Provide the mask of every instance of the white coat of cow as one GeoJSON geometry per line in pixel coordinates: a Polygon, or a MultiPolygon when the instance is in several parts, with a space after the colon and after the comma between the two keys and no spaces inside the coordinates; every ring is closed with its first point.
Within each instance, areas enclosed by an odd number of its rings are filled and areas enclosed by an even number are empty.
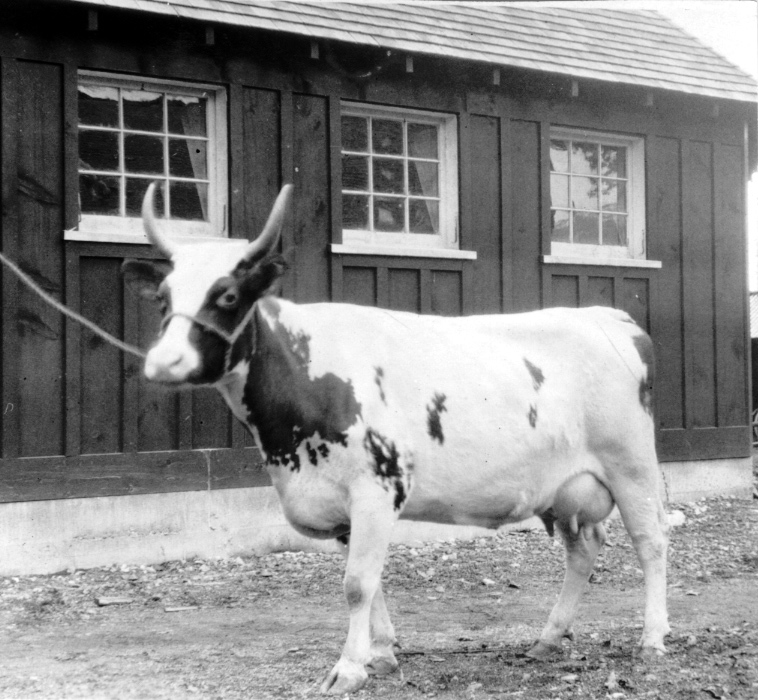
{"type": "Polygon", "coordinates": [[[384,602],[380,580],[393,526],[397,518],[496,527],[538,515],[550,531],[556,526],[565,541],[567,568],[563,589],[531,654],[539,659],[552,655],[571,631],[577,605],[605,536],[602,523],[616,503],[644,571],[646,598],[641,646],[644,653],[663,653],[668,626],[666,607],[666,555],[669,525],[660,498],[651,398],[653,371],[652,342],[626,313],[608,308],[552,309],[523,314],[441,318],[342,304],[294,304],[266,293],[285,268],[276,249],[292,186],[285,186],[260,237],[243,249],[226,243],[177,244],[160,233],[152,214],[153,185],[144,199],[143,214],[148,237],[171,261],[170,271],[137,260],[124,263],[125,277],[144,296],[160,300],[164,308],[163,330],[144,363],[147,379],[172,385],[213,384],[257,440],[287,518],[298,531],[314,537],[336,537],[348,543],[344,588],[350,615],[348,637],[341,657],[324,682],[321,691],[340,695],[364,685],[368,672],[385,673],[398,667],[393,651],[395,636],[384,602]]]}

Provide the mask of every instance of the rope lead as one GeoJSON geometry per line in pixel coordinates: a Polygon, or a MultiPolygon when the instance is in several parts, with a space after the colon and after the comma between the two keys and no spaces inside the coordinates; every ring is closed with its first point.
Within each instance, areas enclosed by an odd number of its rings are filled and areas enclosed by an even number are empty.
{"type": "Polygon", "coordinates": [[[146,352],[115,337],[84,317],[68,308],[42,289],[31,277],[24,272],[14,263],[0,253],[0,261],[27,285],[33,291],[45,301],[63,314],[83,325],[112,345],[123,351],[144,359],[146,356],[146,352]]]}

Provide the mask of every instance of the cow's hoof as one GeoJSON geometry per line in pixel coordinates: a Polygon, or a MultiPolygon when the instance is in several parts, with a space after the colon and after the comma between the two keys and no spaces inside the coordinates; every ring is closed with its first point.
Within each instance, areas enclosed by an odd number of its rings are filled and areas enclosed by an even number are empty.
{"type": "Polygon", "coordinates": [[[320,689],[322,694],[335,695],[342,695],[356,691],[363,687],[368,679],[368,674],[363,666],[354,662],[343,659],[339,661],[328,675],[322,684],[320,689]]]}
{"type": "Polygon", "coordinates": [[[371,675],[381,676],[390,674],[397,670],[399,665],[394,655],[391,649],[384,649],[374,655],[372,659],[366,667],[367,672],[371,675]]]}
{"type": "Polygon", "coordinates": [[[562,646],[539,641],[526,653],[526,656],[535,660],[546,661],[563,655],[563,650],[562,646]]]}
{"type": "Polygon", "coordinates": [[[637,655],[643,662],[648,663],[654,662],[666,654],[666,649],[662,644],[659,646],[650,646],[648,645],[639,647],[638,650],[637,655]]]}

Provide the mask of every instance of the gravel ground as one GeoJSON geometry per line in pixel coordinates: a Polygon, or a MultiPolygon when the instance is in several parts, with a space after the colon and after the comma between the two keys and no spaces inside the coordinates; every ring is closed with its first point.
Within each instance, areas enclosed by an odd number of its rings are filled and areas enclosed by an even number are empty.
{"type": "MultiPolygon", "coordinates": [[[[470,541],[435,542],[421,547],[393,546],[385,572],[385,590],[401,644],[401,673],[373,680],[355,697],[540,698],[758,698],[758,502],[718,497],[680,506],[687,521],[673,532],[669,561],[669,596],[673,630],[667,656],[647,666],[632,655],[641,627],[642,573],[620,520],[610,521],[608,543],[599,556],[576,626],[578,641],[566,646],[564,658],[552,663],[535,663],[522,656],[543,625],[563,578],[563,547],[541,531],[514,532],[470,541]]],[[[167,562],[159,566],[113,567],[38,576],[0,578],[0,649],[4,658],[0,698],[277,698],[316,697],[318,684],[339,656],[348,618],[341,591],[342,557],[328,554],[278,553],[260,557],[167,562]]]]}

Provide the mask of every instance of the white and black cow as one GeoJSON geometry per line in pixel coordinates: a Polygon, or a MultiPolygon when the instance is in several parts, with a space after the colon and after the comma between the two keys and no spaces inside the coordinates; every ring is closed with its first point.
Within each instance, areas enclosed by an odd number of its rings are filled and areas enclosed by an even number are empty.
{"type": "Polygon", "coordinates": [[[571,630],[578,602],[604,538],[603,522],[616,503],[645,573],[646,601],[641,646],[645,653],[664,653],[664,638],[669,631],[666,607],[666,556],[669,525],[660,497],[651,398],[654,368],[651,340],[626,313],[608,308],[554,309],[521,314],[445,318],[333,303],[298,305],[267,293],[286,266],[275,251],[292,186],[283,188],[262,235],[244,248],[227,243],[177,244],[160,233],[153,215],[151,185],[142,210],[149,239],[171,260],[170,270],[136,260],[124,263],[126,277],[143,295],[160,301],[165,315],[160,336],[146,357],[146,378],[169,385],[212,384],[255,437],[287,517],[295,529],[311,537],[349,539],[344,586],[350,616],[348,637],[341,657],[322,685],[322,691],[339,694],[362,687],[369,673],[386,673],[398,667],[393,651],[395,636],[384,602],[380,580],[393,525],[398,518],[493,527],[539,515],[551,533],[556,526],[566,545],[567,572],[560,597],[530,655],[539,658],[551,656],[571,630]]]}

